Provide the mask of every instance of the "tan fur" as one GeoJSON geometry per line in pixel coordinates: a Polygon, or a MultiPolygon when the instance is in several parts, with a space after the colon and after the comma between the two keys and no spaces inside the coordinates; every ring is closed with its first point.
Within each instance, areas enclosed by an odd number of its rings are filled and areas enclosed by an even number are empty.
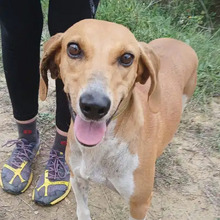
{"type": "MultiPolygon", "coordinates": [[[[193,49],[184,43],[173,39],[158,39],[153,41],[148,44],[137,41],[129,30],[120,25],[102,21],[90,20],[85,20],[76,24],[63,34],[60,34],[50,40],[45,47],[45,52],[41,64],[42,77],[40,90],[41,98],[45,100],[47,92],[47,81],[46,70],[50,69],[53,78],[57,77],[61,77],[65,86],[64,91],[70,94],[72,108],[77,112],[77,104],[79,99],[80,91],[90,82],[98,79],[102,82],[108,92],[112,102],[110,110],[106,117],[110,117],[114,113],[119,105],[119,112],[114,130],[114,136],[129,143],[128,147],[131,154],[138,155],[139,164],[137,168],[133,173],[135,186],[134,191],[130,198],[130,214],[133,219],[144,219],[151,200],[154,182],[155,166],[156,159],[160,156],[164,149],[171,140],[176,131],[180,121],[182,110],[182,96],[191,97],[195,88],[198,59],[193,49]],[[68,42],[78,42],[85,55],[83,59],[70,59],[67,55],[66,50],[68,42]],[[129,67],[123,67],[118,64],[118,58],[125,52],[133,53],[135,57],[133,64],[129,67]],[[121,104],[119,104],[121,99],[123,100],[121,104]]],[[[69,130],[67,151],[66,156],[68,163],[70,164],[71,147],[76,142],[73,131],[73,121],[69,130]]]]}

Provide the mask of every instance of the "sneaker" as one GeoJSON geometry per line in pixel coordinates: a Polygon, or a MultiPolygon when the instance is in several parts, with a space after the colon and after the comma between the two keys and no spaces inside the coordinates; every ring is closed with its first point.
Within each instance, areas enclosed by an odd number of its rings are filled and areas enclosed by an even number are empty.
{"type": "Polygon", "coordinates": [[[62,152],[52,149],[50,153],[50,156],[44,172],[40,177],[35,188],[33,192],[32,199],[34,202],[40,205],[47,206],[53,205],[59,202],[65,198],[67,196],[71,189],[70,179],[70,175],[68,166],[65,161],[65,156],[62,152]]]}
{"type": "Polygon", "coordinates": [[[30,185],[33,177],[33,174],[31,168],[32,163],[35,156],[38,153],[39,149],[40,142],[39,141],[39,137],[36,143],[30,143],[25,139],[21,138],[23,139],[9,141],[4,145],[11,146],[15,144],[16,146],[7,162],[3,165],[2,171],[0,175],[0,184],[4,191],[5,191],[12,194],[20,194],[24,192],[30,185]]]}

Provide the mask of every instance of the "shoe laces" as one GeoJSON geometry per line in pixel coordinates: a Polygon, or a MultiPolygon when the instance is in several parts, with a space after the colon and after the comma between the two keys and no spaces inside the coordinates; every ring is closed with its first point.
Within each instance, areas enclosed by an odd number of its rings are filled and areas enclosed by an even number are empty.
{"type": "Polygon", "coordinates": [[[2,145],[4,146],[2,147],[7,146],[9,147],[13,145],[16,145],[16,147],[12,154],[11,163],[15,168],[19,168],[23,161],[27,161],[29,162],[33,159],[34,153],[32,152],[33,150],[33,145],[30,144],[27,140],[22,138],[23,139],[13,140],[9,140],[6,144],[2,145]]]}
{"type": "Polygon", "coordinates": [[[50,153],[50,155],[48,163],[48,175],[49,179],[57,180],[60,179],[64,179],[66,176],[68,172],[66,168],[65,159],[63,154],[59,151],[52,149],[50,153]]]}

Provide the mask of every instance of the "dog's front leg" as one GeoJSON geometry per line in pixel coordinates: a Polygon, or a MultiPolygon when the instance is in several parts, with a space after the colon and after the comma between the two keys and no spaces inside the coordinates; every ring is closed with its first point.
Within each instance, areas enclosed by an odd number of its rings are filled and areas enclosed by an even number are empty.
{"type": "Polygon", "coordinates": [[[85,180],[79,177],[75,176],[74,178],[71,178],[71,182],[72,186],[75,196],[77,204],[77,214],[78,220],[91,220],[89,208],[88,210],[88,191],[89,185],[88,181],[85,180]]]}

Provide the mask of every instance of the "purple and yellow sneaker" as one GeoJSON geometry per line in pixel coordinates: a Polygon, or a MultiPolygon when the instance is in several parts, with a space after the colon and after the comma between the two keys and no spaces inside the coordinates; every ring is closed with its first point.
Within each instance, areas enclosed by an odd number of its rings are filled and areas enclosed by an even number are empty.
{"type": "Polygon", "coordinates": [[[35,156],[38,152],[40,143],[38,137],[37,142],[30,143],[27,140],[22,138],[23,139],[9,141],[4,145],[9,145],[11,146],[15,144],[16,146],[7,162],[3,165],[2,171],[0,175],[0,184],[4,191],[5,191],[12,194],[20,194],[24,192],[30,185],[33,177],[33,174],[31,168],[32,163],[35,156]]]}
{"type": "Polygon", "coordinates": [[[32,199],[34,202],[40,205],[46,206],[50,206],[55,204],[59,202],[65,198],[67,196],[71,189],[70,179],[70,175],[68,166],[65,161],[65,156],[62,152],[52,149],[50,153],[50,156],[44,172],[40,177],[35,188],[33,192],[32,199]]]}

